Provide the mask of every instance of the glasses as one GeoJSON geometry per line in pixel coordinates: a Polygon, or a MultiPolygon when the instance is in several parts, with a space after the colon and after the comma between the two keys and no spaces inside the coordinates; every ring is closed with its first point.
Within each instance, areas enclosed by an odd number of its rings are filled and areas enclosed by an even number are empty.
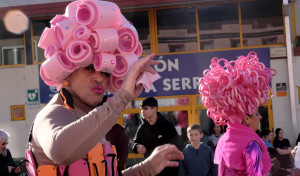
{"type": "Polygon", "coordinates": [[[2,146],[9,144],[7,143],[9,142],[6,142],[2,143],[2,146]]]}

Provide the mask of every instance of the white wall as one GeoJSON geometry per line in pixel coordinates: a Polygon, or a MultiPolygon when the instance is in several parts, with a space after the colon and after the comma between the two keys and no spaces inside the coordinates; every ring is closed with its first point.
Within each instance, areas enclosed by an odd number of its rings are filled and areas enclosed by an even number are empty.
{"type": "MultiPolygon", "coordinates": [[[[294,80],[296,88],[295,89],[295,93],[296,101],[297,119],[298,131],[299,129],[298,133],[300,133],[300,104],[299,95],[300,97],[298,90],[300,87],[300,75],[299,77],[300,73],[300,56],[296,56],[298,57],[294,57],[293,63],[294,71],[294,76],[295,76],[294,80]]],[[[298,19],[300,19],[299,17],[298,19]]]]}
{"type": "Polygon", "coordinates": [[[33,120],[38,111],[42,108],[43,104],[39,109],[28,109],[27,104],[27,89],[39,89],[38,74],[38,65],[30,65],[25,67],[5,68],[0,68],[0,78],[1,82],[0,91],[0,95],[1,99],[0,104],[0,128],[10,133],[11,135],[8,147],[11,151],[14,158],[24,157],[25,145],[27,144],[28,134],[30,128],[33,120]],[[11,121],[11,115],[10,106],[13,105],[25,105],[26,120],[18,121],[11,121]]]}
{"type": "Polygon", "coordinates": [[[288,71],[287,60],[286,58],[284,59],[272,59],[271,62],[271,68],[276,69],[277,73],[275,77],[273,78],[272,83],[272,88],[274,92],[274,96],[272,100],[273,111],[274,129],[274,133],[277,127],[283,129],[284,133],[284,138],[288,138],[290,141],[291,145],[294,145],[296,138],[293,134],[291,115],[290,96],[289,90],[288,71]],[[276,92],[276,83],[286,83],[287,87],[287,96],[277,97],[276,92]]]}

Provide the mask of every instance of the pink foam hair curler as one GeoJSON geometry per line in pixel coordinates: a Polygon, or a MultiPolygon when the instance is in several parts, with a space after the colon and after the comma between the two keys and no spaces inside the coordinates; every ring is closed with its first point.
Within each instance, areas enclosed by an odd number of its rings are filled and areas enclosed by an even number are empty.
{"type": "Polygon", "coordinates": [[[94,67],[96,71],[106,72],[108,73],[112,73],[116,66],[116,56],[112,54],[104,53],[96,53],[94,57],[94,67]]]}
{"type": "Polygon", "coordinates": [[[64,16],[68,17],[68,19],[74,19],[76,18],[76,14],[78,6],[78,4],[79,4],[83,1],[81,0],[77,0],[75,1],[74,1],[69,4],[68,5],[65,10],[65,12],[64,16]]]}
{"type": "Polygon", "coordinates": [[[95,52],[111,52],[116,51],[119,40],[118,34],[115,28],[104,28],[100,29],[95,29],[93,33],[97,35],[91,35],[90,39],[90,43],[92,47],[93,47],[95,52]]]}
{"type": "Polygon", "coordinates": [[[59,48],[58,47],[56,44],[51,44],[46,48],[48,49],[44,50],[44,55],[46,59],[50,58],[53,54],[57,52],[59,48]]]}
{"type": "Polygon", "coordinates": [[[79,25],[81,26],[78,26],[75,30],[73,34],[73,37],[77,40],[81,40],[85,41],[89,39],[91,34],[91,30],[89,29],[84,25],[79,25]]]}
{"type": "Polygon", "coordinates": [[[142,53],[143,53],[143,49],[141,44],[139,41],[138,44],[137,48],[134,53],[136,54],[138,58],[141,57],[142,53]]]}
{"type": "Polygon", "coordinates": [[[139,59],[138,58],[135,54],[125,55],[127,54],[116,54],[116,66],[113,72],[112,73],[113,76],[118,77],[124,77],[128,70],[135,61],[139,59]]]}
{"type": "Polygon", "coordinates": [[[93,29],[96,28],[111,28],[116,27],[119,23],[121,15],[121,13],[119,7],[114,3],[105,1],[91,0],[85,0],[80,3],[77,10],[76,17],[78,21],[78,23],[85,25],[93,29]]]}
{"type": "Polygon", "coordinates": [[[123,14],[121,14],[119,22],[116,27],[117,28],[118,28],[125,25],[131,24],[126,18],[126,16],[125,18],[123,14]]]}
{"type": "Polygon", "coordinates": [[[120,27],[117,29],[119,37],[118,51],[123,54],[129,54],[135,52],[138,46],[138,37],[136,29],[131,25],[127,25],[120,27]]]}
{"type": "Polygon", "coordinates": [[[76,20],[65,20],[65,21],[58,22],[54,28],[56,35],[58,43],[59,41],[59,46],[64,50],[68,44],[69,42],[73,40],[73,33],[77,27],[78,26],[78,22],[77,24],[76,20]]]}
{"type": "Polygon", "coordinates": [[[67,58],[64,52],[60,51],[56,53],[52,56],[52,57],[46,60],[41,66],[47,79],[57,83],[61,82],[71,73],[76,69],[75,65],[67,58]]]}
{"type": "Polygon", "coordinates": [[[50,21],[51,27],[53,27],[58,23],[64,21],[68,19],[66,16],[61,15],[57,15],[50,21]]]}
{"type": "Polygon", "coordinates": [[[73,41],[68,44],[68,45],[65,52],[67,57],[71,62],[75,63],[77,67],[85,67],[93,63],[93,56],[94,58],[93,52],[89,44],[85,41],[73,41]]]}
{"type": "Polygon", "coordinates": [[[58,84],[54,81],[53,81],[49,78],[48,77],[48,76],[45,72],[43,68],[43,65],[41,65],[40,70],[40,75],[41,77],[48,86],[55,86],[58,84]]]}
{"type": "Polygon", "coordinates": [[[43,32],[41,36],[39,41],[38,46],[43,49],[47,49],[48,46],[52,44],[58,44],[58,42],[56,38],[57,38],[55,32],[53,28],[48,28],[46,27],[43,32]]]}
{"type": "Polygon", "coordinates": [[[111,75],[109,79],[109,84],[107,86],[107,91],[111,93],[113,93],[117,92],[117,91],[121,86],[123,82],[124,78],[125,77],[116,77],[112,75],[111,75]]]}

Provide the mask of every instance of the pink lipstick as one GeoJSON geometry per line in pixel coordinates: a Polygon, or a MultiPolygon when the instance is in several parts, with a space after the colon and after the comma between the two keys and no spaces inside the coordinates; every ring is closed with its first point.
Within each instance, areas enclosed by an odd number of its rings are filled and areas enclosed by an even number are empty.
{"type": "Polygon", "coordinates": [[[93,87],[92,87],[91,91],[94,93],[98,94],[102,94],[103,92],[103,88],[100,86],[95,86],[93,87]]]}

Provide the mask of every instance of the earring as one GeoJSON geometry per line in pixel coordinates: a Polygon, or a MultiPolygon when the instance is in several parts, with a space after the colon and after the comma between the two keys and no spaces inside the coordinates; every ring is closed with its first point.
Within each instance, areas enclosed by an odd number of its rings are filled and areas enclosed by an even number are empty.
{"type": "Polygon", "coordinates": [[[69,87],[69,82],[68,81],[64,81],[63,84],[63,85],[67,87],[68,85],[69,87]]]}

